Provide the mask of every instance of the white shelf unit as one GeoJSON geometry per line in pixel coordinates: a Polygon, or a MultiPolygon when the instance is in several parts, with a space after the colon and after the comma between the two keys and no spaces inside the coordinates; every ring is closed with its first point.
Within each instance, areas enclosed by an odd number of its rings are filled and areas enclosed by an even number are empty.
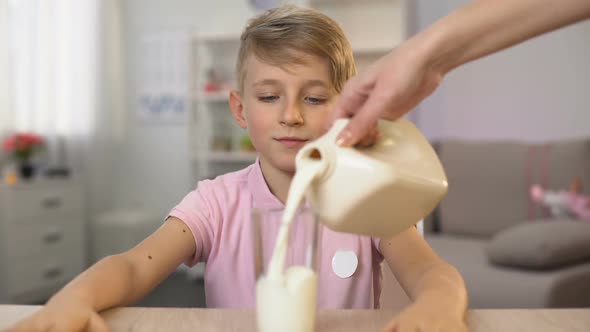
{"type": "Polygon", "coordinates": [[[204,35],[195,34],[192,39],[191,56],[192,60],[191,89],[191,115],[189,119],[189,133],[191,157],[195,171],[197,180],[214,177],[218,175],[240,169],[256,161],[256,153],[240,151],[240,140],[248,134],[234,122],[229,106],[229,96],[230,92],[227,87],[217,91],[207,92],[205,88],[208,78],[208,71],[212,68],[221,69],[229,79],[228,86],[234,87],[234,69],[239,46],[240,34],[227,33],[213,34],[209,33],[204,35]]]}

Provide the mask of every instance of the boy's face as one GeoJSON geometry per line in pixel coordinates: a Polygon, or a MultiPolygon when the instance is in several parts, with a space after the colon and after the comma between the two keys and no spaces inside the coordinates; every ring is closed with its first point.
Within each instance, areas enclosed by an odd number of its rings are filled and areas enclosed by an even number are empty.
{"type": "Polygon", "coordinates": [[[249,56],[245,63],[246,72],[241,96],[236,92],[232,92],[230,103],[234,117],[242,128],[247,128],[253,143],[259,153],[261,160],[282,171],[295,172],[295,155],[302,146],[324,134],[330,114],[337,97],[331,83],[327,61],[317,56],[301,53],[301,57],[305,64],[295,64],[283,67],[275,66],[262,62],[254,56],[249,56]]]}

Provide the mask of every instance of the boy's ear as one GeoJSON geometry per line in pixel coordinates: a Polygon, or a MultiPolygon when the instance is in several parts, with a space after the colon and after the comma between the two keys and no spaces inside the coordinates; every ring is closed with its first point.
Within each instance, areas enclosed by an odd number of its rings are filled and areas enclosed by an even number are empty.
{"type": "Polygon", "coordinates": [[[243,104],[241,98],[240,94],[235,90],[231,90],[229,98],[229,103],[232,114],[234,118],[240,127],[244,129],[247,128],[247,122],[245,116],[243,104]]]}

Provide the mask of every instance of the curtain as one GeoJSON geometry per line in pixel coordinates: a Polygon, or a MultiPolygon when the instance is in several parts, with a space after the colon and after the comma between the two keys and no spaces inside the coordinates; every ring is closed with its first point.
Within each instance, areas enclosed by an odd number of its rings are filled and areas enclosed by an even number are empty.
{"type": "Polygon", "coordinates": [[[126,78],[121,1],[117,0],[0,0],[0,43],[11,47],[0,47],[0,137],[12,131],[33,131],[46,137],[48,141],[48,166],[67,166],[86,183],[89,200],[89,214],[109,208],[114,165],[116,161],[116,148],[124,140],[126,91],[126,78]]]}
{"type": "Polygon", "coordinates": [[[83,153],[84,147],[93,133],[96,115],[97,71],[97,34],[98,0],[9,0],[9,21],[11,52],[11,68],[12,104],[11,129],[18,131],[31,131],[45,136],[48,142],[49,164],[58,165],[66,163],[71,168],[78,171],[83,170],[83,153]]]}

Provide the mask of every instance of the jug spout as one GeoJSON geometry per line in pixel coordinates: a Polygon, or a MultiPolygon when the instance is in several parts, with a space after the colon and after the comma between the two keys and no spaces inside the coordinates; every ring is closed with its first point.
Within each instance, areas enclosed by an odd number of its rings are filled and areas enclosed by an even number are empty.
{"type": "Polygon", "coordinates": [[[310,164],[319,164],[320,170],[315,175],[314,184],[330,176],[330,175],[333,170],[336,156],[333,147],[320,141],[315,141],[303,147],[298,153],[296,157],[296,167],[299,172],[308,169],[310,164]]]}
{"type": "Polygon", "coordinates": [[[337,161],[337,151],[338,147],[335,142],[340,132],[344,129],[348,122],[348,119],[337,119],[334,123],[330,130],[321,137],[305,145],[296,155],[296,169],[299,170],[303,169],[308,164],[312,162],[323,164],[323,170],[316,176],[316,180],[320,181],[329,177],[332,172],[333,171],[337,161]]]}

